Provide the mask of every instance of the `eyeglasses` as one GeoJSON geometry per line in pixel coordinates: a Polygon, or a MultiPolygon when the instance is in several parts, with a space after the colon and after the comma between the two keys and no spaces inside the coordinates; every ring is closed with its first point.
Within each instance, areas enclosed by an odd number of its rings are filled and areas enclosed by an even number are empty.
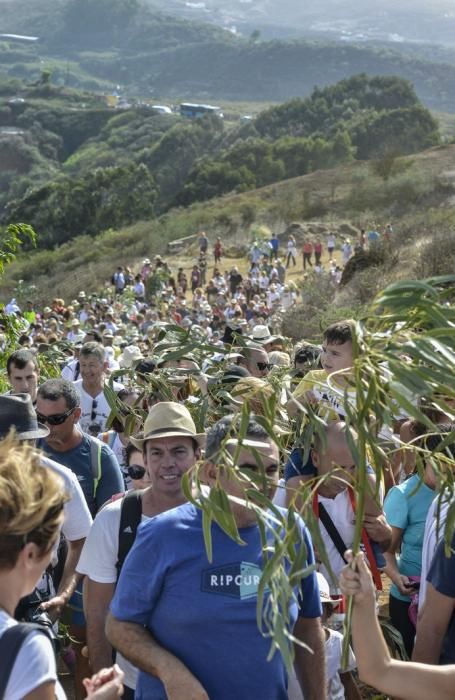
{"type": "Polygon", "coordinates": [[[130,464],[126,469],[127,472],[129,476],[132,480],[138,480],[144,477],[146,470],[143,466],[134,464],[130,464]]]}
{"type": "Polygon", "coordinates": [[[68,417],[73,413],[76,407],[74,407],[63,413],[46,416],[37,411],[36,410],[37,421],[43,424],[47,423],[52,426],[62,425],[68,417]]]}
{"type": "Polygon", "coordinates": [[[94,398],[92,402],[91,415],[91,420],[94,421],[97,415],[97,400],[95,399],[94,398]]]}
{"type": "Polygon", "coordinates": [[[265,362],[257,362],[256,364],[257,368],[261,371],[268,369],[270,369],[271,365],[269,363],[265,362]]]}

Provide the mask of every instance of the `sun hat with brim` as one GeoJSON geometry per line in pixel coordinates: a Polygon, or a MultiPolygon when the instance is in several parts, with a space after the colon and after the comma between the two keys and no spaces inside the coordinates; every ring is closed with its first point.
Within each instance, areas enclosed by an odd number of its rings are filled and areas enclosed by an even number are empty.
{"type": "Polygon", "coordinates": [[[50,432],[48,428],[37,421],[36,413],[29,394],[22,393],[12,394],[0,395],[0,439],[6,437],[12,428],[16,430],[16,435],[19,440],[29,440],[47,437],[50,432]]]}
{"type": "Polygon", "coordinates": [[[321,603],[330,603],[334,605],[339,604],[342,600],[342,596],[336,597],[332,597],[330,593],[330,589],[329,584],[327,580],[322,573],[316,572],[317,579],[318,581],[320,600],[321,603]]]}
{"type": "Polygon", "coordinates": [[[145,442],[155,439],[162,439],[168,437],[188,437],[194,439],[202,447],[205,442],[205,433],[197,433],[195,425],[190,413],[186,407],[175,402],[159,402],[152,407],[145,421],[142,435],[131,436],[130,442],[141,451],[145,442]]]}
{"type": "Polygon", "coordinates": [[[270,343],[282,338],[282,336],[276,335],[272,335],[269,330],[268,326],[259,324],[253,327],[252,332],[249,338],[255,342],[261,344],[265,344],[270,343]]]}
{"type": "Polygon", "coordinates": [[[138,346],[134,345],[129,345],[124,348],[122,354],[119,359],[120,367],[128,369],[132,367],[135,361],[139,360],[143,358],[142,352],[138,346]]]}

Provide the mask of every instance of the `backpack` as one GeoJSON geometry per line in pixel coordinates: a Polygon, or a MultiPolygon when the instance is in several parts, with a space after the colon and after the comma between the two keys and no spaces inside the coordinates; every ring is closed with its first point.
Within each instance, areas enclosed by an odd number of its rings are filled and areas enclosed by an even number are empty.
{"type": "Polygon", "coordinates": [[[142,516],[142,504],[143,490],[133,490],[126,493],[123,498],[121,506],[121,512],[118,537],[118,556],[116,564],[117,574],[117,581],[127,555],[134,543],[138,527],[141,522],[142,516]]]}
{"type": "Polygon", "coordinates": [[[0,698],[4,698],[9,679],[16,659],[23,644],[33,631],[37,631],[45,635],[50,639],[49,635],[43,627],[37,624],[31,623],[20,623],[9,628],[0,636],[0,657],[2,661],[0,668],[0,698]]]}

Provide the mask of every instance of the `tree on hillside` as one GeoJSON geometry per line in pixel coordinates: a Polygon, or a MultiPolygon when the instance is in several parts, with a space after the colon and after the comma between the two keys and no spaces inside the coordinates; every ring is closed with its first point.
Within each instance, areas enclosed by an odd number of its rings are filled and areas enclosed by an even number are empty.
{"type": "Polygon", "coordinates": [[[157,195],[155,181],[144,164],[131,165],[120,167],[99,168],[80,179],[65,178],[51,183],[32,192],[20,201],[11,203],[8,214],[10,220],[25,220],[32,221],[35,229],[40,235],[40,243],[44,248],[60,244],[79,234],[94,234],[110,228],[116,228],[140,219],[151,218],[154,214],[154,205],[157,195]]]}

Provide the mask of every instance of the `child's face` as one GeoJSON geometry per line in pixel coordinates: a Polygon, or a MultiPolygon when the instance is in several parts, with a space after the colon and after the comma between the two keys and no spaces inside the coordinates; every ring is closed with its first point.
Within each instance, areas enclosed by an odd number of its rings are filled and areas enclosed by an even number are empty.
{"type": "Polygon", "coordinates": [[[342,370],[350,369],[353,364],[353,360],[352,341],[347,341],[342,344],[332,344],[324,340],[322,345],[321,364],[324,370],[330,374],[342,370]]]}

